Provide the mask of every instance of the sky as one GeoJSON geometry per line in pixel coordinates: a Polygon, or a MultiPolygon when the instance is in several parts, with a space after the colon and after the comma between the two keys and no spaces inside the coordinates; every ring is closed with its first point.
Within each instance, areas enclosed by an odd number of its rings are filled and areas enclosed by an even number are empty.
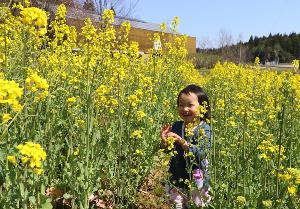
{"type": "Polygon", "coordinates": [[[131,16],[135,18],[143,20],[147,22],[160,23],[165,23],[170,24],[174,17],[178,16],[180,20],[179,32],[191,36],[196,37],[197,46],[200,48],[205,41],[207,47],[218,47],[220,31],[232,36],[234,42],[241,40],[244,42],[248,41],[251,35],[261,37],[279,33],[284,34],[289,34],[293,32],[300,33],[300,0],[184,0],[139,0],[137,5],[132,12],[131,16]]]}

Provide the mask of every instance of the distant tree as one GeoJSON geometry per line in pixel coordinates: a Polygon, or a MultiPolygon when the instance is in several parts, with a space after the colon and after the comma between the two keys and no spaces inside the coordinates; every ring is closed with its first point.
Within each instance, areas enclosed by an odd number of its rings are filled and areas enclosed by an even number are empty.
{"type": "Polygon", "coordinates": [[[253,42],[254,46],[258,46],[259,40],[260,39],[256,36],[255,35],[253,42]]]}
{"type": "Polygon", "coordinates": [[[209,37],[202,37],[198,43],[199,48],[203,50],[204,50],[211,47],[211,44],[212,46],[210,39],[209,41],[209,37]]]}
{"type": "Polygon", "coordinates": [[[255,57],[259,57],[262,63],[273,61],[288,62],[292,62],[293,59],[300,59],[300,34],[294,33],[288,34],[279,34],[279,33],[272,35],[271,33],[267,36],[260,37],[254,36],[256,37],[250,36],[250,37],[248,42],[244,43],[238,40],[236,44],[227,45],[229,39],[226,37],[230,37],[224,29],[219,34],[219,49],[215,50],[215,54],[221,55],[222,60],[229,60],[235,62],[241,62],[241,58],[245,57],[245,62],[254,62],[255,57]]]}
{"type": "Polygon", "coordinates": [[[219,38],[218,43],[219,41],[219,46],[220,48],[224,48],[225,46],[229,46],[233,44],[233,40],[232,35],[225,30],[226,29],[221,29],[219,32],[219,38]]]}
{"type": "Polygon", "coordinates": [[[252,34],[249,39],[248,43],[251,47],[254,43],[252,34]]]}
{"type": "Polygon", "coordinates": [[[98,14],[102,14],[105,9],[113,9],[117,17],[129,17],[133,12],[135,8],[139,1],[140,0],[130,0],[126,1],[122,0],[90,0],[93,1],[96,9],[96,11],[98,14]]]}
{"type": "Polygon", "coordinates": [[[84,5],[83,3],[83,7],[85,10],[96,11],[95,5],[93,0],[85,0],[84,5]]]}

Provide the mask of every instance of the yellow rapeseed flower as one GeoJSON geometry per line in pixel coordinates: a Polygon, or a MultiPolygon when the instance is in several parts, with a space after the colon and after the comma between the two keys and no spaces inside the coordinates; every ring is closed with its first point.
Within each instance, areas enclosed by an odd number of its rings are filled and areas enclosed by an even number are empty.
{"type": "Polygon", "coordinates": [[[142,120],[145,116],[146,118],[146,113],[143,111],[140,110],[136,112],[138,113],[136,114],[137,118],[138,121],[142,120]]]}
{"type": "Polygon", "coordinates": [[[263,153],[259,155],[259,158],[267,161],[268,160],[270,160],[270,157],[265,153],[263,153]]]}
{"type": "Polygon", "coordinates": [[[173,137],[167,137],[166,142],[166,149],[170,151],[174,149],[175,138],[173,137]]]}
{"type": "Polygon", "coordinates": [[[254,62],[257,67],[260,63],[260,59],[261,58],[257,57],[255,58],[255,62],[254,62]]]}
{"type": "Polygon", "coordinates": [[[297,190],[296,186],[292,185],[293,186],[289,186],[287,192],[288,190],[288,193],[292,196],[294,196],[295,195],[297,190]]]}
{"type": "Polygon", "coordinates": [[[135,153],[137,155],[141,155],[139,156],[143,155],[143,152],[141,150],[137,149],[136,148],[135,153]]]}
{"type": "Polygon", "coordinates": [[[21,110],[22,108],[23,107],[19,104],[19,100],[18,100],[23,94],[23,88],[20,88],[18,84],[14,81],[10,81],[2,79],[0,79],[0,104],[7,104],[11,106],[13,110],[17,112],[21,110]]]}
{"type": "Polygon", "coordinates": [[[122,22],[121,26],[122,24],[122,26],[125,30],[128,35],[129,30],[130,32],[131,25],[129,21],[125,21],[123,22],[122,22]]]}
{"type": "Polygon", "coordinates": [[[105,9],[102,15],[102,18],[103,20],[108,22],[109,23],[113,23],[114,21],[114,15],[115,15],[113,10],[105,9]]]}
{"type": "Polygon", "coordinates": [[[142,130],[136,130],[132,132],[130,136],[130,138],[134,138],[141,139],[142,138],[142,134],[143,134],[142,130]]]}
{"type": "Polygon", "coordinates": [[[16,165],[17,161],[16,157],[12,155],[8,156],[7,155],[7,160],[13,164],[14,165],[16,165]]]}
{"type": "Polygon", "coordinates": [[[68,99],[67,97],[67,101],[66,99],[68,106],[70,106],[75,103],[76,103],[76,97],[69,97],[68,99]]]}
{"type": "Polygon", "coordinates": [[[43,173],[43,169],[39,168],[34,168],[33,171],[35,174],[40,175],[43,173]]]}
{"type": "Polygon", "coordinates": [[[26,85],[28,90],[33,92],[33,93],[37,92],[35,98],[35,99],[39,101],[40,100],[44,100],[48,95],[48,90],[49,86],[46,80],[47,79],[45,79],[41,77],[36,73],[30,73],[30,75],[25,79],[26,85]]]}
{"type": "Polygon", "coordinates": [[[2,115],[2,124],[4,124],[8,122],[8,121],[12,119],[11,115],[7,113],[6,113],[2,115]]]}
{"type": "Polygon", "coordinates": [[[21,160],[23,164],[24,165],[28,165],[33,171],[35,173],[39,175],[42,173],[42,160],[43,162],[46,158],[46,153],[43,149],[40,144],[38,144],[28,141],[30,142],[25,142],[25,144],[19,144],[16,148],[20,151],[18,152],[22,155],[21,160]]]}
{"type": "Polygon", "coordinates": [[[272,205],[272,200],[265,200],[263,201],[262,202],[263,206],[267,208],[270,208],[272,205]]]}
{"type": "Polygon", "coordinates": [[[166,31],[167,27],[166,23],[161,23],[160,26],[160,30],[164,32],[166,31]]]}
{"type": "Polygon", "coordinates": [[[242,206],[246,204],[246,198],[243,196],[237,196],[236,201],[238,205],[242,206]]]}
{"type": "Polygon", "coordinates": [[[299,60],[295,59],[292,61],[292,65],[295,71],[296,70],[299,68],[299,60]]]}
{"type": "Polygon", "coordinates": [[[129,104],[133,107],[136,107],[141,101],[138,97],[138,96],[134,94],[135,95],[132,95],[128,96],[128,100],[129,104]]]}
{"type": "Polygon", "coordinates": [[[36,7],[29,7],[25,8],[22,8],[20,13],[22,22],[27,25],[34,26],[38,29],[37,31],[39,35],[43,35],[47,33],[46,26],[47,28],[47,15],[45,11],[36,7]]]}
{"type": "Polygon", "coordinates": [[[64,4],[60,4],[57,8],[56,12],[55,17],[56,20],[60,20],[65,19],[67,12],[66,6],[64,4]]]}

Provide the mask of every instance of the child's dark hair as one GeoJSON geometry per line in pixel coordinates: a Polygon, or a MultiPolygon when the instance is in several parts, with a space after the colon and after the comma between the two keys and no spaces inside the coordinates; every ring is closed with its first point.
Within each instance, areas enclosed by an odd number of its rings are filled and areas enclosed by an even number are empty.
{"type": "Polygon", "coordinates": [[[177,105],[179,105],[179,98],[181,95],[182,94],[188,94],[192,93],[196,94],[196,95],[198,99],[198,103],[202,106],[206,105],[207,109],[207,111],[202,119],[204,120],[208,119],[209,121],[211,118],[211,114],[209,100],[207,95],[202,88],[196,85],[192,84],[187,86],[183,89],[182,89],[178,95],[177,101],[177,105]]]}

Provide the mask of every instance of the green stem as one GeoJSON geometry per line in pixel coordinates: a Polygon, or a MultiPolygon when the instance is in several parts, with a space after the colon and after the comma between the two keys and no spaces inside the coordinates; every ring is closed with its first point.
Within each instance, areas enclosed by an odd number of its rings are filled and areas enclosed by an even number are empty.
{"type": "Polygon", "coordinates": [[[279,140],[278,138],[279,148],[277,161],[276,170],[276,197],[279,198],[279,180],[278,176],[280,167],[281,153],[282,147],[282,143],[284,124],[285,108],[285,106],[284,103],[281,109],[281,115],[279,127],[279,140]]]}

